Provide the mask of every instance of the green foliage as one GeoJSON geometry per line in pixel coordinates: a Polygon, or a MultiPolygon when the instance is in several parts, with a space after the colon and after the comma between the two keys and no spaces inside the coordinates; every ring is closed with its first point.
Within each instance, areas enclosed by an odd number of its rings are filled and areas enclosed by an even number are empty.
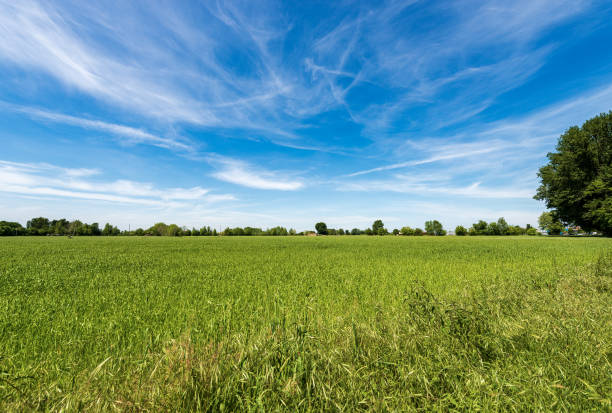
{"type": "Polygon", "coordinates": [[[315,224],[315,228],[317,232],[317,234],[322,235],[327,235],[328,233],[327,225],[323,222],[320,222],[315,224]]]}
{"type": "Polygon", "coordinates": [[[460,225],[455,228],[455,235],[459,236],[463,236],[467,235],[468,232],[466,228],[460,225]]]}
{"type": "Polygon", "coordinates": [[[477,223],[473,224],[471,228],[470,227],[469,235],[486,235],[487,233],[488,224],[483,220],[479,220],[477,223]]]}
{"type": "Polygon", "coordinates": [[[467,234],[471,236],[490,235],[526,235],[526,229],[519,226],[515,226],[509,225],[503,217],[501,217],[495,222],[487,223],[486,221],[480,220],[476,223],[475,223],[467,230],[467,234]]]}
{"type": "Polygon", "coordinates": [[[0,236],[8,236],[21,235],[25,235],[26,229],[22,227],[22,225],[16,222],[0,221],[0,236]]]}
{"type": "Polygon", "coordinates": [[[426,221],[425,224],[425,230],[427,234],[427,235],[440,236],[446,235],[446,231],[444,230],[442,225],[439,221],[435,220],[431,221],[426,221]]]}
{"type": "Polygon", "coordinates": [[[106,223],[106,224],[102,231],[101,235],[108,236],[116,236],[120,234],[120,230],[116,227],[110,224],[111,223],[106,223]]]}
{"type": "Polygon", "coordinates": [[[402,227],[400,231],[400,234],[406,236],[411,236],[415,235],[415,230],[408,226],[404,226],[406,227],[402,227]]]}
{"type": "Polygon", "coordinates": [[[609,411],[612,391],[609,357],[612,351],[612,295],[612,256],[599,253],[612,249],[612,240],[604,238],[540,239],[521,237],[490,238],[472,237],[239,237],[79,237],[0,238],[0,332],[0,411],[551,411],[609,411]]]}
{"type": "Polygon", "coordinates": [[[508,235],[509,230],[509,226],[506,221],[503,217],[500,217],[497,222],[497,228],[499,232],[500,235],[508,235]]]}
{"type": "Polygon", "coordinates": [[[612,237],[612,111],[595,117],[585,122],[580,128],[576,126],[571,127],[559,138],[555,152],[548,154],[549,163],[541,168],[538,173],[541,183],[534,198],[545,201],[547,208],[552,209],[560,220],[580,226],[587,230],[597,230],[612,237]]]}
{"type": "Polygon", "coordinates": [[[386,235],[387,231],[384,227],[382,220],[378,219],[380,220],[375,220],[372,225],[372,234],[375,235],[386,235]]]}
{"type": "Polygon", "coordinates": [[[48,218],[40,217],[36,218],[34,218],[28,221],[26,226],[28,229],[33,228],[31,229],[48,230],[50,226],[50,224],[48,218]]]}
{"type": "Polygon", "coordinates": [[[538,220],[538,224],[540,229],[547,232],[550,235],[559,235],[563,233],[565,227],[561,221],[558,218],[555,212],[551,211],[549,212],[545,212],[541,214],[538,220]]]}

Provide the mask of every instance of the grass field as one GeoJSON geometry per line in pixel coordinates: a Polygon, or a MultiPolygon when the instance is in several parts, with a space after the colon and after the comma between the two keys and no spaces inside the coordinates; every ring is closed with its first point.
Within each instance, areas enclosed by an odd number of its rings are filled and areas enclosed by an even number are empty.
{"type": "Polygon", "coordinates": [[[0,238],[0,410],[257,411],[334,410],[548,410],[599,411],[612,409],[612,239],[525,237],[359,237],[242,237],[128,238],[114,237],[72,238],[0,238]]]}

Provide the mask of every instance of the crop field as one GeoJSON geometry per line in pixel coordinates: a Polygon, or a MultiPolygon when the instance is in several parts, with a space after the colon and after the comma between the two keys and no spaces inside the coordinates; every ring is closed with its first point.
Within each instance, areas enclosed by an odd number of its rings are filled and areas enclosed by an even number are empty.
{"type": "Polygon", "coordinates": [[[352,237],[54,237],[0,238],[0,410],[93,411],[287,411],[506,410],[523,411],[546,410],[602,411],[612,409],[612,239],[528,237],[352,237]]]}

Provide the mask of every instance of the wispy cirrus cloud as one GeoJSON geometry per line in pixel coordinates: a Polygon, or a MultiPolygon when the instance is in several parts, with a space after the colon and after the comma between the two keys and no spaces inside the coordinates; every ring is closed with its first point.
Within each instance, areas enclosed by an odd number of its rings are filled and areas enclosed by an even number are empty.
{"type": "MultiPolygon", "coordinates": [[[[373,140],[383,132],[392,132],[399,117],[409,117],[412,122],[436,128],[468,119],[490,106],[497,96],[525,82],[543,63],[553,46],[535,46],[535,42],[550,28],[580,13],[589,6],[587,1],[564,1],[552,10],[546,3],[523,0],[512,5],[496,0],[464,7],[431,4],[426,12],[418,2],[384,2],[374,8],[362,6],[335,10],[314,28],[308,28],[299,54],[289,54],[280,47],[300,22],[285,13],[281,5],[269,2],[257,4],[225,2],[208,3],[202,8],[189,8],[190,13],[162,2],[144,13],[136,2],[108,7],[101,4],[56,4],[25,0],[17,3],[0,0],[0,58],[16,65],[42,71],[65,84],[120,109],[127,109],[160,122],[179,122],[217,129],[236,128],[286,140],[296,147],[303,145],[300,129],[303,120],[331,110],[345,110],[348,121],[365,127],[364,133],[373,140]],[[409,30],[423,25],[423,14],[433,13],[441,21],[435,30],[409,30]],[[359,98],[366,87],[371,102],[359,98]],[[420,108],[412,115],[407,111],[420,108]]],[[[141,139],[156,140],[141,130],[141,139]]],[[[137,139],[140,132],[122,130],[137,139]]],[[[78,124],[84,127],[97,127],[85,121],[78,124]]]]}
{"type": "Polygon", "coordinates": [[[427,176],[416,177],[408,175],[394,175],[394,176],[384,179],[338,183],[337,188],[340,191],[377,192],[391,192],[415,195],[419,196],[434,195],[440,195],[448,197],[455,197],[455,196],[478,199],[528,199],[533,196],[534,191],[532,187],[524,186],[518,186],[517,184],[507,185],[495,185],[485,186],[480,182],[476,182],[466,185],[462,185],[454,183],[450,180],[432,178],[427,176]]]}
{"type": "Polygon", "coordinates": [[[0,192],[18,194],[30,196],[46,196],[64,198],[75,198],[89,200],[128,204],[137,204],[156,207],[187,205],[184,203],[203,203],[234,200],[234,196],[227,194],[216,194],[210,195],[208,190],[198,186],[187,188],[158,188],[150,183],[138,182],[127,180],[106,181],[90,178],[102,173],[98,170],[65,168],[45,163],[20,163],[0,160],[0,192]]]}
{"type": "Polygon", "coordinates": [[[282,176],[277,172],[273,172],[253,167],[245,162],[239,160],[216,156],[208,159],[218,170],[211,175],[219,180],[247,187],[268,190],[291,191],[300,189],[305,186],[301,181],[282,176]]]}
{"type": "Polygon", "coordinates": [[[194,150],[194,144],[183,138],[173,138],[158,136],[141,129],[109,122],[79,117],[43,110],[37,108],[8,104],[4,102],[0,102],[0,108],[11,111],[25,114],[33,118],[45,121],[77,126],[87,129],[97,130],[109,133],[117,137],[122,143],[131,144],[135,144],[142,143],[167,149],[182,151],[190,151],[194,150]]]}

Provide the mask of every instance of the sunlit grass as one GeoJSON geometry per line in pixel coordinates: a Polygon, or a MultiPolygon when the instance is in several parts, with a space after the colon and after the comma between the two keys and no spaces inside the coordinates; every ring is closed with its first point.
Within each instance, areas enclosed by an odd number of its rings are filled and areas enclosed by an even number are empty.
{"type": "Polygon", "coordinates": [[[0,238],[0,409],[5,410],[258,410],[405,410],[418,409],[603,410],[611,408],[612,288],[611,239],[576,239],[533,237],[388,237],[102,238],[0,238]]]}

